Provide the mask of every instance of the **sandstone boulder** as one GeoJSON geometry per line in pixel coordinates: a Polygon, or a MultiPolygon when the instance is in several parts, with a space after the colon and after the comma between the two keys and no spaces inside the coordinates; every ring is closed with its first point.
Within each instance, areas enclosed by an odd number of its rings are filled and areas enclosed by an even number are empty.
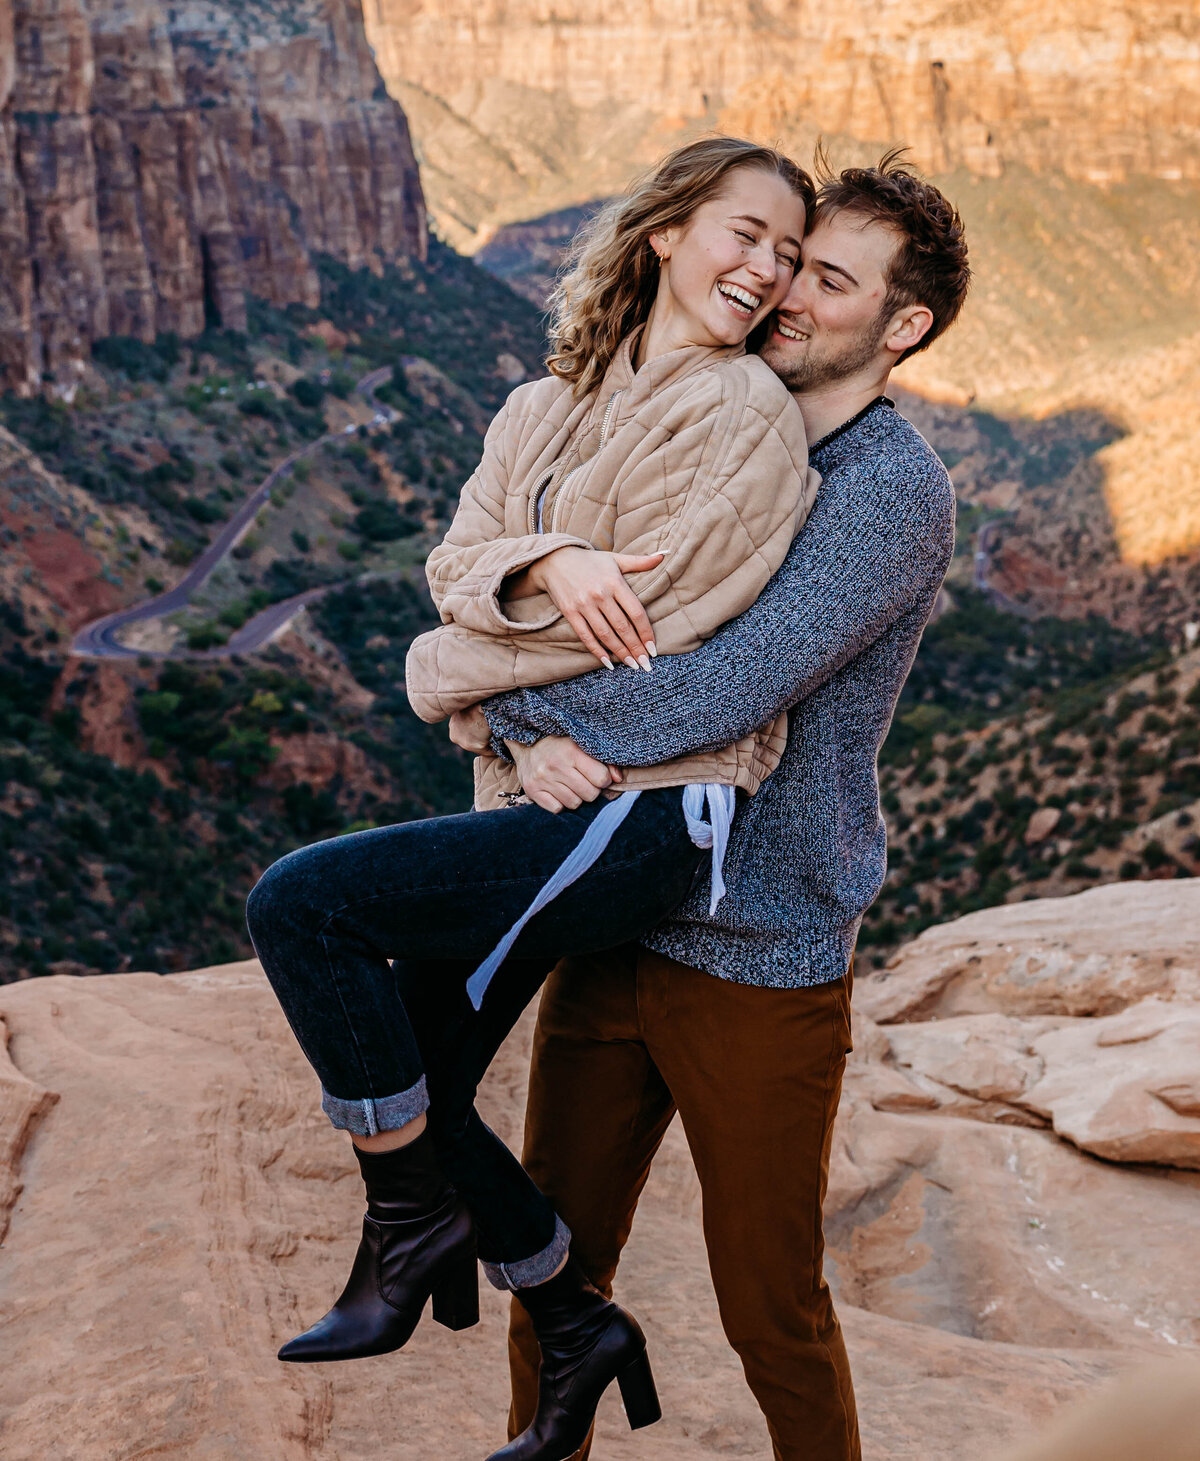
{"type": "MultiPolygon", "coordinates": [[[[352,1461],[477,1461],[502,1438],[505,1405],[504,1300],[484,1285],[480,1327],[456,1336],[426,1323],[403,1354],[339,1367],[279,1366],[276,1347],[323,1310],[347,1273],[362,1207],[347,1147],[318,1112],[316,1085],[255,962],[189,974],[49,978],[0,989],[11,1059],[0,1067],[0,1227],[9,1222],[0,1274],[0,1410],[6,1461],[105,1461],[114,1455],[352,1461]]],[[[1196,1200],[1198,1002],[1188,997],[1187,886],[1136,884],[1140,907],[1120,888],[1096,894],[980,914],[920,939],[884,981],[862,981],[893,1022],[879,1025],[860,1007],[833,1148],[827,1204],[828,1259],[856,1379],[866,1454],[874,1461],[965,1461],[1026,1440],[1045,1417],[1136,1362],[1200,1345],[1200,1205],[1196,1200]],[[979,1013],[924,1017],[939,999],[983,1005],[979,1013]],[[1039,977],[1038,958],[1065,972],[1062,990],[1039,977]],[[923,1018],[896,1023],[906,1000],[923,1018]],[[952,972],[938,978],[938,948],[952,972]]],[[[764,1425],[721,1329],[704,1255],[698,1180],[677,1125],[656,1160],[618,1283],[650,1334],[666,1416],[658,1427],[631,1436],[613,1396],[601,1408],[598,1455],[647,1461],[769,1453],[764,1425]]],[[[480,1104],[505,1140],[519,1142],[532,1015],[527,1015],[492,1068],[480,1104]]]]}
{"type": "Polygon", "coordinates": [[[1200,1170],[1200,1007],[1150,998],[1112,1017],[1071,1023],[1045,1033],[1033,1043],[1033,1052],[1042,1064],[1042,1076],[1023,1093],[1022,1103],[1051,1120],[1056,1131],[1082,1148],[1108,1160],[1163,1164],[1200,1170]]]}
{"type": "Polygon", "coordinates": [[[1063,814],[1059,808],[1046,806],[1037,809],[1030,818],[1024,838],[1027,845],[1034,846],[1046,840],[1057,827],[1063,814]]]}
{"type": "Polygon", "coordinates": [[[1013,1015],[1105,1015],[1148,996],[1200,998],[1200,879],[1110,884],[1068,898],[1040,900],[988,909],[928,930],[898,953],[887,968],[856,981],[855,999],[862,1011],[880,1023],[989,1012],[1013,1015]]]}

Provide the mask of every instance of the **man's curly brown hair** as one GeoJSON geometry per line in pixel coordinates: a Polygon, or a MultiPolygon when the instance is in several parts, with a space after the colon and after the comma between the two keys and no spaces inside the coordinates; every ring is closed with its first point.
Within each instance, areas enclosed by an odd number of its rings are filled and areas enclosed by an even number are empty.
{"type": "Polygon", "coordinates": [[[927,348],[955,322],[968,293],[971,277],[964,225],[957,209],[938,188],[916,175],[904,157],[908,149],[896,148],[886,153],[875,166],[832,171],[822,148],[817,150],[816,173],[819,187],[811,225],[845,212],[891,227],[898,236],[898,244],[885,273],[887,294],[881,310],[881,318],[914,303],[926,306],[933,315],[932,325],[920,342],[902,355],[900,360],[927,348]]]}

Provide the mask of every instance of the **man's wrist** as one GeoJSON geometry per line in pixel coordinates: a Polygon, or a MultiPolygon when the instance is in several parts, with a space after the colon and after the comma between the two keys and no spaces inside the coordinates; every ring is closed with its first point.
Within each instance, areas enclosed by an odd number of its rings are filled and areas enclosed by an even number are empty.
{"type": "Polygon", "coordinates": [[[546,732],[528,727],[505,713],[504,701],[506,696],[502,695],[481,703],[480,708],[491,730],[490,746],[493,752],[510,765],[512,761],[506,742],[513,742],[527,746],[535,744],[546,732]]]}

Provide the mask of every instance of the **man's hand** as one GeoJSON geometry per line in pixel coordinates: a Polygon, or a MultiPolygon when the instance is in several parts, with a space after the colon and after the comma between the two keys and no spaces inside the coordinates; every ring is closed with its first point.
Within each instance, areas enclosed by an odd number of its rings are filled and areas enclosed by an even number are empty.
{"type": "Polygon", "coordinates": [[[520,598],[541,591],[548,595],[584,645],[608,670],[613,668],[612,658],[632,668],[650,669],[650,657],[657,653],[652,627],[642,605],[625,581],[625,574],[652,570],[664,560],[662,552],[643,556],[617,554],[569,546],[555,550],[516,575],[506,584],[505,597],[520,598]]]}
{"type": "Polygon", "coordinates": [[[466,710],[455,712],[451,717],[449,723],[449,735],[453,743],[466,751],[475,754],[482,754],[489,749],[491,736],[490,726],[481,708],[477,705],[466,710]]]}
{"type": "Polygon", "coordinates": [[[620,770],[595,760],[566,737],[545,737],[531,746],[506,741],[525,793],[536,804],[553,813],[577,808],[584,802],[592,802],[603,791],[621,780],[620,770]]]}

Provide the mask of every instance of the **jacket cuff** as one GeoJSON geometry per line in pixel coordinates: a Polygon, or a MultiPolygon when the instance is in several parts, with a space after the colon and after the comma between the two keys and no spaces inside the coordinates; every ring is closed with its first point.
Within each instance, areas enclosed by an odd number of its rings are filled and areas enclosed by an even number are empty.
{"type": "Polygon", "coordinates": [[[504,604],[501,599],[502,586],[506,579],[560,548],[570,546],[592,549],[592,545],[585,539],[563,534],[546,534],[531,545],[526,538],[519,547],[514,543],[510,552],[489,553],[487,568],[467,575],[446,594],[441,607],[442,619],[485,634],[506,635],[543,630],[558,622],[563,617],[549,596],[541,593],[504,604]]]}

